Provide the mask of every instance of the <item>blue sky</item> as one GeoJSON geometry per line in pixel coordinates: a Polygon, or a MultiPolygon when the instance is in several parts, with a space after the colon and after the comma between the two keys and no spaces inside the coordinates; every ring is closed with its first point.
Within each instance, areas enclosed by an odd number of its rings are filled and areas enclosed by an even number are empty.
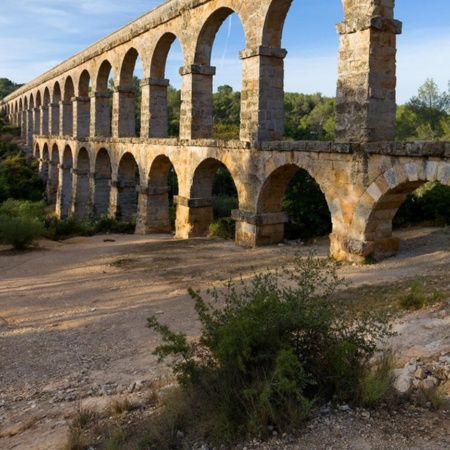
{"type": "MultiPolygon", "coordinates": [[[[69,57],[155,7],[161,2],[156,0],[3,0],[0,15],[0,77],[5,77],[19,83],[30,81],[69,57]]],[[[283,47],[289,51],[285,61],[285,90],[309,93],[319,92],[331,96],[335,95],[338,37],[334,25],[344,17],[340,0],[294,0],[286,21],[283,37],[283,47]]],[[[442,90],[446,90],[450,72],[450,0],[428,0],[425,7],[423,0],[396,0],[395,17],[403,22],[403,33],[398,38],[397,71],[397,103],[403,103],[416,94],[419,86],[428,78],[433,78],[442,90]]],[[[217,35],[213,50],[213,63],[218,69],[213,85],[231,84],[235,90],[240,90],[240,73],[241,63],[237,56],[239,51],[244,48],[242,28],[236,16],[232,16],[224,24],[217,35]]],[[[166,75],[174,86],[180,87],[178,68],[181,64],[181,52],[175,43],[170,53],[166,75]]]]}

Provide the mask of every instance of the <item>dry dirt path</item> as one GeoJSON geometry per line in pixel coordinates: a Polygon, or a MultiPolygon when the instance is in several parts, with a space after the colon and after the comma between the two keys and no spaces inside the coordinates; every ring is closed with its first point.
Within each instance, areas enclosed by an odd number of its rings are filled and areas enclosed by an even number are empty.
{"type": "MultiPolygon", "coordinates": [[[[319,256],[326,256],[328,248],[326,240],[319,240],[313,246],[287,245],[246,250],[236,246],[232,242],[201,239],[178,241],[166,235],[139,236],[110,235],[73,239],[62,242],[41,241],[39,248],[20,253],[0,247],[0,449],[57,449],[64,440],[69,420],[82,403],[106,404],[114,393],[130,392],[137,396],[145,383],[162,374],[151,352],[158,340],[157,336],[145,326],[147,316],[157,314],[179,330],[194,335],[198,330],[192,303],[186,292],[187,286],[204,289],[229,278],[290,263],[296,251],[305,254],[312,250],[319,256]]],[[[366,266],[343,266],[339,271],[355,285],[367,284],[376,286],[420,276],[433,278],[436,285],[450,288],[450,238],[445,230],[417,229],[402,232],[403,243],[399,255],[378,264],[366,266]]],[[[450,351],[450,320],[448,314],[437,319],[431,313],[426,316],[413,315],[396,324],[402,336],[396,344],[401,358],[450,351]]],[[[350,443],[329,447],[324,437],[323,444],[304,443],[285,448],[388,448],[381,446],[358,446],[359,436],[350,443]]],[[[443,440],[435,446],[391,448],[446,448],[443,440]]],[[[313,435],[319,436],[320,422],[313,435]]]]}

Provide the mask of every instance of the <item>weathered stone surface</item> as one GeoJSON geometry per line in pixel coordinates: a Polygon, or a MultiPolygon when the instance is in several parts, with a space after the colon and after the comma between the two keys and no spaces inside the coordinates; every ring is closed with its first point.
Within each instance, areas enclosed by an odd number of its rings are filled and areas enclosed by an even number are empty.
{"type": "Polygon", "coordinates": [[[281,206],[287,184],[298,169],[307,171],[320,186],[331,212],[333,230],[330,236],[331,253],[334,258],[357,262],[397,252],[399,242],[392,235],[392,219],[408,193],[429,180],[450,184],[450,142],[395,142],[395,70],[396,36],[401,30],[401,23],[394,19],[394,0],[343,0],[344,20],[337,28],[341,36],[338,65],[336,142],[283,141],[283,61],[287,51],[280,46],[283,24],[291,2],[270,0],[170,0],[25,85],[0,102],[0,111],[11,123],[22,126],[22,134],[39,163],[39,170],[47,185],[47,197],[59,216],[74,215],[83,218],[108,214],[121,220],[136,218],[138,233],[170,232],[168,173],[173,170],[178,176],[176,236],[182,238],[206,235],[213,218],[212,181],[217,169],[224,164],[232,175],[239,197],[239,209],[232,213],[236,223],[236,243],[247,246],[274,244],[284,240],[284,224],[288,219],[281,206]],[[223,141],[213,139],[212,90],[215,68],[211,66],[211,53],[216,30],[233,10],[240,18],[247,39],[242,53],[241,129],[239,140],[223,141]],[[168,139],[167,89],[170,81],[165,78],[165,66],[170,46],[177,37],[183,49],[180,125],[179,139],[168,139]],[[143,68],[140,136],[136,136],[132,76],[138,56],[142,61],[143,68]],[[113,94],[107,89],[110,72],[115,73],[113,94]]]}

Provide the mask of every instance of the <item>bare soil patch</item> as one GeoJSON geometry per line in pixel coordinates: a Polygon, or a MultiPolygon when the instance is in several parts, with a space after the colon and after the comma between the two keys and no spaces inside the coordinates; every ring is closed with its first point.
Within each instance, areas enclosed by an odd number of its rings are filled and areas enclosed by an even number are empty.
{"type": "MultiPolygon", "coordinates": [[[[148,382],[160,376],[162,370],[151,353],[160,338],[145,326],[147,317],[156,314],[176,329],[194,336],[198,331],[193,304],[186,291],[188,287],[205,289],[241,275],[245,277],[254,272],[289,264],[297,252],[304,254],[313,251],[324,258],[328,251],[328,240],[320,239],[308,247],[296,244],[244,250],[230,241],[199,239],[180,241],[165,235],[140,236],[110,235],[74,238],[63,242],[41,241],[38,248],[23,252],[15,252],[0,246],[0,449],[58,449],[64,441],[69,423],[81,405],[107,406],[115,396],[125,394],[139,398],[148,382]]],[[[408,288],[416,277],[422,277],[429,295],[438,289],[444,297],[439,311],[434,308],[409,314],[395,320],[395,327],[400,333],[395,342],[400,367],[412,357],[433,358],[450,351],[450,236],[445,229],[406,229],[399,234],[403,241],[399,255],[374,265],[361,266],[343,265],[338,271],[352,283],[346,292],[349,296],[364,292],[368,301],[385,293],[400,292],[408,288]]],[[[323,449],[327,448],[400,449],[450,448],[450,414],[409,408],[393,420],[380,412],[368,418],[355,411],[340,412],[318,418],[300,438],[286,436],[271,444],[249,443],[247,447],[323,449]]],[[[392,318],[396,319],[397,311],[392,310],[392,318]]]]}

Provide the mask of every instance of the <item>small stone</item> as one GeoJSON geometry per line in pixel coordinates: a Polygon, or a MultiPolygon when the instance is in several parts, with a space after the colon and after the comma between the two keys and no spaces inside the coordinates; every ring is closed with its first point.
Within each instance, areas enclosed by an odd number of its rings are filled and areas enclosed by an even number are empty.
{"type": "Polygon", "coordinates": [[[436,385],[433,379],[429,378],[426,379],[421,382],[421,387],[426,390],[434,388],[436,385]]]}
{"type": "Polygon", "coordinates": [[[416,378],[421,379],[421,380],[425,378],[425,372],[423,368],[420,367],[415,371],[414,375],[416,378]]]}
{"type": "Polygon", "coordinates": [[[338,406],[338,410],[341,411],[347,411],[351,410],[351,409],[349,405],[340,405],[342,406],[338,406]]]}

